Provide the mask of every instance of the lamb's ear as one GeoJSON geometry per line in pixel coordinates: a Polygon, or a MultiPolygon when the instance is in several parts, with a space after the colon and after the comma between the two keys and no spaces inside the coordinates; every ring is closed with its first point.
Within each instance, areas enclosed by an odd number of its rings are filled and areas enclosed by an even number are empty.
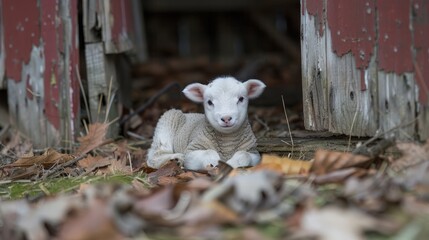
{"type": "Polygon", "coordinates": [[[187,85],[183,91],[186,97],[195,102],[199,103],[204,102],[204,92],[207,86],[199,83],[195,83],[187,85]]]}
{"type": "Polygon", "coordinates": [[[250,79],[243,83],[245,86],[247,90],[247,95],[249,99],[252,99],[257,97],[261,95],[263,91],[266,86],[262,81],[255,79],[250,79]]]}

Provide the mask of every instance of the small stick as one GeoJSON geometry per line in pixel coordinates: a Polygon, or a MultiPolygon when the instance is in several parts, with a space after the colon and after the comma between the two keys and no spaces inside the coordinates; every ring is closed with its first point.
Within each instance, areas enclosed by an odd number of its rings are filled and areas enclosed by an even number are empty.
{"type": "Polygon", "coordinates": [[[284,99],[283,95],[281,95],[282,102],[283,108],[287,123],[289,133],[292,146],[292,149],[291,154],[293,154],[294,148],[294,144],[292,134],[290,128],[290,126],[287,113],[286,110],[284,99]]]}
{"type": "Polygon", "coordinates": [[[263,120],[259,118],[257,114],[254,115],[255,120],[259,123],[264,127],[266,131],[269,131],[270,129],[266,123],[262,121],[263,120]]]}
{"type": "Polygon", "coordinates": [[[51,176],[60,170],[67,167],[72,165],[83,159],[87,156],[87,154],[83,154],[70,161],[66,162],[62,164],[60,164],[51,169],[46,171],[41,178],[42,180],[46,180],[49,176],[51,176]]]}
{"type": "Polygon", "coordinates": [[[82,84],[80,73],[77,66],[75,67],[76,71],[78,79],[78,80],[82,94],[84,102],[88,117],[90,123],[92,123],[91,114],[87,98],[84,87],[83,86],[83,82],[82,84]]]}
{"type": "Polygon", "coordinates": [[[167,92],[172,88],[177,86],[178,88],[180,84],[176,83],[171,83],[159,91],[156,95],[152,96],[146,103],[141,106],[135,111],[126,116],[120,121],[120,125],[122,126],[134,116],[143,112],[150,106],[162,95],[167,92]]]}

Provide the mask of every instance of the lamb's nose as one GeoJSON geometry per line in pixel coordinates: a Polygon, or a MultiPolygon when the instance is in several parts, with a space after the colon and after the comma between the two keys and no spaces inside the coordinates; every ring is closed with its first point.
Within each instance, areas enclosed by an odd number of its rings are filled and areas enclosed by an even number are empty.
{"type": "Polygon", "coordinates": [[[225,117],[221,117],[221,120],[225,123],[229,123],[232,119],[232,117],[228,116],[223,116],[225,117]]]}

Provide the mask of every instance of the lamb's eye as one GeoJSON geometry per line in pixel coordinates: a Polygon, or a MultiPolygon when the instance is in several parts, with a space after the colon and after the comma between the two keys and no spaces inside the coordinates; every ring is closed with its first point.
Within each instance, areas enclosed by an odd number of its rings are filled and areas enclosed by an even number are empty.
{"type": "Polygon", "coordinates": [[[210,100],[209,99],[207,103],[209,106],[213,106],[213,102],[210,100]]]}
{"type": "Polygon", "coordinates": [[[240,97],[238,100],[239,102],[243,102],[244,101],[244,97],[240,97]]]}

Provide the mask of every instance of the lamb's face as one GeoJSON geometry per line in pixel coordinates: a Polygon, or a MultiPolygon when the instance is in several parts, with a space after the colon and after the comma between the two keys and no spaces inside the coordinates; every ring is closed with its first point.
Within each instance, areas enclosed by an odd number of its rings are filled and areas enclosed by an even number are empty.
{"type": "Polygon", "coordinates": [[[266,86],[260,80],[249,80],[243,83],[238,81],[234,78],[230,77],[224,77],[216,79],[208,85],[198,84],[198,83],[188,85],[183,92],[190,99],[196,102],[201,102],[204,104],[205,114],[208,121],[217,131],[224,133],[232,133],[239,129],[247,118],[247,110],[249,98],[250,99],[258,97],[266,86]]]}

